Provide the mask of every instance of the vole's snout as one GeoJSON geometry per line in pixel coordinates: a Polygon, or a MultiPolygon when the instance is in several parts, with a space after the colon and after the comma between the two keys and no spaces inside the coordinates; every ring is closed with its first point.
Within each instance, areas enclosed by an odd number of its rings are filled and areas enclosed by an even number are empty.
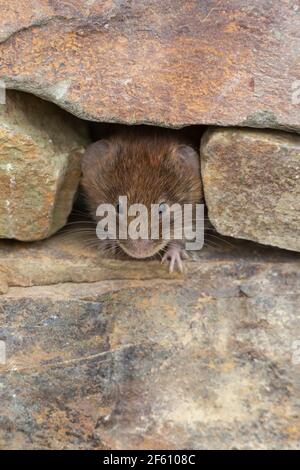
{"type": "Polygon", "coordinates": [[[138,258],[141,259],[150,257],[155,255],[158,251],[158,249],[152,240],[136,239],[138,240],[127,240],[126,243],[120,243],[120,245],[124,252],[128,255],[134,258],[138,258]]]}

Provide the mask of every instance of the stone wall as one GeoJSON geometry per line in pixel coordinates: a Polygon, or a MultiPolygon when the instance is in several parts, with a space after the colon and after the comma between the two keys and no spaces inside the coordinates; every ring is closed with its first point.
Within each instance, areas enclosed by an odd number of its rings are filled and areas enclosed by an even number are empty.
{"type": "Polygon", "coordinates": [[[202,140],[201,149],[201,159],[203,183],[209,218],[219,233],[240,238],[244,238],[287,249],[300,251],[300,135],[271,131],[245,130],[228,128],[211,130],[207,131],[202,140]]]}
{"type": "Polygon", "coordinates": [[[51,448],[109,449],[238,448],[300,448],[299,400],[299,379],[300,205],[300,8],[296,1],[242,0],[209,1],[157,0],[92,2],[80,0],[24,2],[0,0],[0,102],[0,145],[0,264],[0,346],[7,356],[0,360],[0,449],[51,448]],[[209,234],[204,249],[187,266],[187,273],[170,275],[157,261],[139,262],[107,259],[78,236],[54,235],[66,222],[80,181],[80,157],[90,140],[87,120],[133,124],[143,123],[176,128],[193,124],[208,126],[200,145],[201,169],[208,215],[216,231],[209,234]]]}
{"type": "Polygon", "coordinates": [[[0,244],[0,265],[9,290],[0,297],[0,339],[6,339],[7,363],[0,366],[0,447],[7,449],[17,448],[70,449],[230,449],[290,449],[299,448],[300,437],[299,416],[299,353],[300,327],[299,314],[300,256],[287,251],[267,248],[244,242],[229,245],[225,242],[203,249],[197,262],[189,262],[186,276],[171,275],[156,261],[147,262],[103,260],[95,249],[87,247],[82,239],[75,237],[71,240],[57,235],[46,241],[34,244],[0,244]]]}
{"type": "Polygon", "coordinates": [[[295,104],[299,95],[300,63],[299,58],[300,40],[299,36],[300,22],[299,3],[295,0],[253,0],[209,0],[205,1],[191,0],[140,0],[128,1],[108,0],[104,2],[77,0],[36,0],[30,8],[27,1],[1,0],[0,5],[3,16],[0,32],[0,77],[8,87],[24,90],[54,102],[82,118],[105,122],[148,123],[173,127],[194,124],[207,124],[300,129],[299,105],[295,104]]]}
{"type": "MultiPolygon", "coordinates": [[[[196,124],[277,128],[298,132],[300,128],[300,70],[299,51],[300,7],[292,0],[281,2],[233,0],[200,2],[193,0],[187,3],[180,0],[119,2],[87,2],[76,0],[44,2],[39,0],[29,12],[27,2],[0,2],[5,18],[0,28],[0,79],[6,87],[18,89],[38,95],[85,119],[133,124],[144,123],[175,127],[196,124]]],[[[202,145],[202,173],[210,218],[220,233],[249,239],[293,250],[299,250],[299,137],[281,134],[232,131],[212,133],[208,143],[202,145]]],[[[21,95],[8,93],[8,106],[0,106],[2,143],[1,150],[0,182],[3,195],[0,208],[0,236],[28,240],[44,239],[63,225],[69,212],[79,178],[79,159],[77,149],[89,141],[83,135],[84,125],[41,101],[21,95]],[[33,117],[43,114],[42,123],[33,117]],[[24,174],[25,183],[21,184],[19,174],[24,174]],[[18,179],[17,192],[14,182],[18,179]]]]}
{"type": "Polygon", "coordinates": [[[89,141],[87,125],[52,104],[30,95],[13,91],[7,91],[5,104],[0,106],[0,237],[31,241],[46,238],[64,226],[71,211],[81,174],[81,157],[89,141]]]}

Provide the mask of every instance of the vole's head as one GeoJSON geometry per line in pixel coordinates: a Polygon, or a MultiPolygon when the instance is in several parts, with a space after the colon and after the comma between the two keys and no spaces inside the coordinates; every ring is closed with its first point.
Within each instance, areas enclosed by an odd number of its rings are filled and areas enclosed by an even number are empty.
{"type": "MultiPolygon", "coordinates": [[[[159,239],[151,239],[150,235],[151,225],[151,205],[158,204],[158,223],[161,227],[161,219],[168,206],[175,204],[183,205],[188,203],[192,204],[199,203],[202,197],[202,190],[199,167],[199,157],[196,151],[191,147],[181,143],[169,135],[127,135],[123,134],[106,140],[101,140],[89,146],[84,156],[82,167],[83,173],[82,184],[90,212],[95,221],[100,220],[96,215],[97,207],[102,204],[111,204],[115,206],[117,214],[117,228],[121,222],[124,209],[119,200],[119,196],[127,196],[128,209],[132,204],[143,204],[148,210],[146,214],[142,214],[148,227],[148,239],[131,239],[131,238],[110,240],[110,244],[115,243],[128,255],[135,258],[144,258],[153,256],[166,247],[169,241],[163,238],[159,229],[159,239]]],[[[132,218],[128,217],[128,227],[132,218]]]]}

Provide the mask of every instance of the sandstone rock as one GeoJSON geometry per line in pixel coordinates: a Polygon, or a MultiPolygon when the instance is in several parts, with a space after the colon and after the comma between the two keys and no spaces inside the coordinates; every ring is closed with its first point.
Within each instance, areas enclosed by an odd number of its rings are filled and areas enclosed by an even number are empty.
{"type": "Polygon", "coordinates": [[[75,0],[35,0],[34,5],[18,0],[0,0],[0,8],[3,13],[0,26],[0,77],[9,87],[27,91],[55,102],[80,117],[100,121],[134,123],[151,123],[168,126],[180,126],[194,124],[240,125],[258,127],[281,127],[300,130],[300,72],[299,49],[300,11],[297,1],[272,2],[265,0],[206,1],[158,0],[123,1],[109,0],[104,2],[75,0]]]}
{"type": "Polygon", "coordinates": [[[0,238],[15,238],[21,240],[36,240],[44,238],[52,234],[64,225],[71,210],[74,197],[78,186],[80,174],[80,159],[85,145],[88,141],[86,124],[52,104],[30,95],[9,90],[6,97],[6,104],[0,106],[0,238]]]}
{"type": "Polygon", "coordinates": [[[219,129],[207,131],[203,138],[201,146],[202,175],[207,206],[210,220],[219,233],[240,238],[244,238],[287,249],[300,251],[300,137],[292,134],[268,131],[243,130],[235,129],[219,129]]]}
{"type": "MultiPolygon", "coordinates": [[[[159,260],[151,260],[146,262],[131,260],[122,260],[105,258],[100,250],[80,233],[64,230],[48,239],[34,243],[11,242],[6,240],[0,240],[0,277],[3,286],[16,287],[44,286],[71,283],[93,283],[101,281],[117,281],[123,279],[135,281],[156,279],[183,280],[184,278],[180,273],[174,272],[171,276],[166,266],[160,264],[159,260]]],[[[267,255],[270,262],[292,261],[296,256],[292,253],[283,253],[274,249],[262,247],[253,243],[223,238],[207,234],[205,248],[193,255],[194,261],[201,260],[201,269],[205,270],[205,266],[214,263],[231,263],[240,257],[246,259],[250,258],[255,263],[263,263],[267,255]]],[[[199,266],[198,262],[188,262],[188,269],[189,275],[198,275],[199,266]]]]}
{"type": "MultiPolygon", "coordinates": [[[[204,248],[198,261],[189,263],[187,276],[171,276],[156,262],[129,262],[102,260],[99,254],[79,240],[67,241],[57,236],[29,246],[18,243],[2,242],[0,251],[2,271],[11,269],[9,285],[29,284],[29,273],[26,280],[26,266],[30,266],[30,274],[44,271],[42,283],[53,283],[63,279],[63,262],[68,263],[69,276],[80,282],[31,287],[10,287],[8,292],[0,297],[0,339],[6,343],[7,363],[0,366],[0,447],[7,449],[63,449],[98,449],[259,448],[286,449],[299,448],[300,437],[299,414],[299,356],[296,349],[300,336],[299,305],[300,257],[294,253],[258,246],[249,242],[236,242],[222,250],[204,248]],[[84,283],[84,277],[89,280],[92,271],[94,283],[84,283]],[[107,275],[107,281],[101,277],[101,267],[107,275]],[[24,256],[24,267],[16,261],[24,256]],[[46,274],[52,264],[52,273],[46,274]]],[[[31,284],[39,284],[37,273],[31,284]]]]}

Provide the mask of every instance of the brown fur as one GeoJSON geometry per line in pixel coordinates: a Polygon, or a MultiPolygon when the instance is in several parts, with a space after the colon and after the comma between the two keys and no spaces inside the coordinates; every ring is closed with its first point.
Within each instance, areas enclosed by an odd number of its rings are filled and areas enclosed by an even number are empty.
{"type": "MultiPolygon", "coordinates": [[[[199,157],[183,138],[180,134],[165,130],[139,130],[132,129],[119,132],[107,139],[92,144],[87,150],[83,160],[83,170],[82,185],[91,215],[96,220],[95,213],[99,204],[106,203],[117,204],[119,196],[128,195],[128,204],[141,203],[150,208],[151,204],[156,204],[162,202],[183,204],[188,203],[199,203],[203,197],[199,166],[199,157]]],[[[155,254],[165,245],[162,240],[152,242],[151,253],[155,254]]]]}

